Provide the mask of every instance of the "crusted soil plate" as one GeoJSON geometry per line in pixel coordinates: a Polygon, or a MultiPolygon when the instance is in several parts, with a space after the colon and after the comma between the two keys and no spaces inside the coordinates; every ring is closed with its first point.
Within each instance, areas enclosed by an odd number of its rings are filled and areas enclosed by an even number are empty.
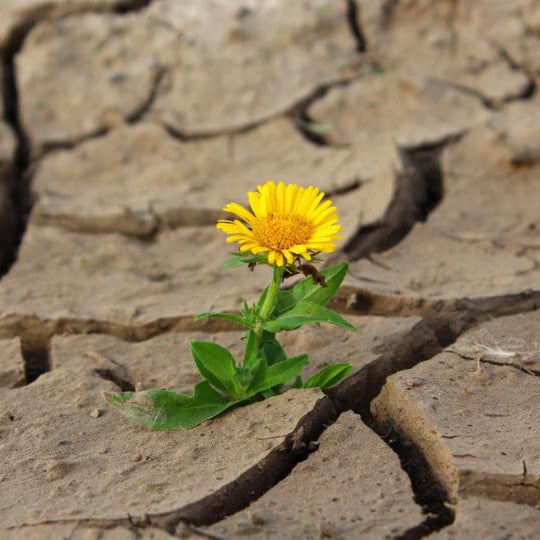
{"type": "Polygon", "coordinates": [[[450,495],[478,496],[533,505],[540,504],[539,492],[540,480],[540,441],[538,434],[540,429],[535,402],[540,390],[539,373],[527,368],[527,354],[536,360],[538,354],[530,337],[533,328],[536,337],[540,323],[537,313],[506,318],[504,325],[505,335],[494,334],[493,355],[481,339],[494,325],[482,326],[461,337],[450,349],[415,367],[391,376],[380,394],[372,404],[373,415],[380,425],[390,424],[419,447],[440,480],[450,495]],[[517,342],[529,352],[522,351],[523,364],[491,360],[500,351],[517,353],[517,342]],[[471,347],[471,343],[476,343],[478,348],[471,347]]]}
{"type": "Polygon", "coordinates": [[[24,360],[21,353],[21,347],[19,338],[12,338],[14,339],[0,341],[0,388],[13,388],[25,384],[25,371],[24,360]]]}
{"type": "Polygon", "coordinates": [[[228,201],[237,201],[247,205],[246,193],[253,190],[267,179],[292,181],[303,186],[315,185],[328,194],[339,207],[340,220],[347,236],[357,229],[358,224],[374,221],[383,214],[391,199],[394,187],[394,168],[399,167],[399,158],[392,142],[369,143],[357,148],[319,148],[306,141],[290,120],[281,118],[244,133],[181,143],[158,125],[144,122],[131,126],[124,125],[99,138],[82,143],[75,149],[55,152],[43,157],[35,176],[33,186],[38,199],[33,218],[34,223],[57,225],[86,232],[120,232],[134,236],[147,237],[155,233],[159,226],[172,227],[196,225],[213,225],[219,217],[225,217],[222,209],[228,201]]]}
{"type": "Polygon", "coordinates": [[[288,477],[241,513],[231,516],[208,530],[226,537],[234,537],[245,534],[252,538],[296,538],[317,539],[322,537],[339,538],[390,538],[398,536],[422,520],[421,508],[414,503],[409,480],[400,466],[396,455],[353,412],[346,412],[324,432],[318,443],[318,450],[305,461],[298,465],[288,477]],[[370,467],[363,466],[369,461],[370,467]]]}
{"type": "Polygon", "coordinates": [[[318,86],[349,78],[358,59],[354,37],[348,31],[345,2],[322,0],[307,4],[288,5],[285,1],[266,0],[248,8],[239,0],[218,3],[156,0],[146,9],[130,14],[88,14],[40,23],[30,34],[18,59],[23,120],[37,147],[69,143],[106,130],[124,119],[135,120],[152,105],[152,114],[162,122],[183,135],[207,134],[241,129],[282,113],[306,97],[318,86]],[[56,90],[58,84],[64,89],[61,97],[56,90]],[[165,75],[158,93],[157,85],[165,75]],[[51,70],[57,75],[50,79],[51,70]]]}
{"type": "MultiPolygon", "coordinates": [[[[0,283],[3,327],[13,329],[27,317],[32,317],[77,325],[80,320],[91,326],[95,323],[117,329],[119,334],[129,333],[128,327],[139,328],[149,324],[159,328],[161,322],[168,320],[194,327],[193,315],[202,311],[238,308],[243,297],[253,301],[269,280],[266,268],[252,274],[246,269],[242,269],[250,278],[244,282],[238,282],[238,271],[223,268],[223,263],[229,256],[229,249],[219,231],[209,227],[187,227],[163,233],[156,242],[149,243],[115,234],[89,235],[68,232],[52,227],[36,227],[29,227],[19,254],[18,263],[0,283]]],[[[202,321],[197,328],[205,327],[202,321]]]]}
{"type": "Polygon", "coordinates": [[[539,264],[537,258],[540,203],[538,174],[540,161],[535,157],[538,152],[537,129],[538,105],[534,101],[525,112],[522,106],[516,104],[499,114],[494,115],[488,123],[470,131],[459,141],[446,147],[441,160],[441,169],[445,179],[445,195],[439,206],[432,211],[424,224],[419,224],[396,246],[375,256],[373,260],[361,260],[352,265],[348,283],[365,287],[380,293],[429,298],[474,297],[513,293],[540,286],[539,264]]]}
{"type": "Polygon", "coordinates": [[[2,443],[2,489],[9,491],[10,497],[3,500],[0,509],[3,528],[47,521],[99,519],[127,519],[128,515],[142,517],[146,514],[161,514],[184,507],[216,491],[259,463],[293,431],[300,420],[313,409],[323,395],[317,391],[291,391],[279,397],[236,410],[222,416],[217,423],[210,421],[194,429],[169,432],[156,432],[136,425],[109,409],[99,392],[118,389],[114,384],[102,378],[89,364],[77,368],[70,366],[53,370],[26,387],[10,390],[0,389],[2,443]],[[36,415],[35,403],[40,403],[40,414],[36,415]]]}

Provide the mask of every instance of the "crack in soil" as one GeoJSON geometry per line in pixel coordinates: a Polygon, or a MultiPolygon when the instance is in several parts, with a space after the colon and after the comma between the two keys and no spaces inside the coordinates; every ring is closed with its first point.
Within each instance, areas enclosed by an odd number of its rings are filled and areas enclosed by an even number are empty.
{"type": "Polygon", "coordinates": [[[343,79],[330,83],[318,86],[307,96],[299,100],[285,113],[292,122],[294,126],[306,140],[317,146],[337,146],[329,142],[326,131],[326,126],[314,122],[308,112],[312,104],[326,96],[331,89],[350,85],[350,79],[343,79]]]}
{"type": "MultiPolygon", "coordinates": [[[[449,301],[430,312],[388,352],[374,360],[338,385],[326,391],[327,396],[318,401],[313,410],[303,417],[284,441],[259,463],[222,488],[200,500],[174,511],[135,518],[111,520],[90,520],[86,522],[107,528],[119,525],[155,526],[174,534],[180,534],[183,525],[210,525],[245,508],[288,475],[297,463],[307,458],[317,447],[309,443],[317,440],[321,434],[342,412],[351,409],[397,453],[404,469],[410,477],[416,502],[421,505],[428,514],[424,521],[400,537],[406,540],[420,538],[451,523],[454,516],[449,495],[442,487],[435,473],[427,466],[416,444],[384,426],[376,426],[370,411],[370,403],[380,392],[389,376],[402,370],[408,369],[435,356],[456,341],[461,334],[484,321],[503,316],[535,310],[540,307],[540,291],[476,299],[461,299],[449,301]]],[[[129,389],[130,382],[118,378],[108,370],[98,370],[99,375],[129,389]]],[[[54,523],[66,523],[72,520],[64,520],[54,523]]]]}
{"type": "Polygon", "coordinates": [[[459,91],[478,99],[485,108],[496,111],[501,109],[507,104],[515,101],[526,100],[530,99],[534,94],[536,90],[536,83],[533,75],[524,69],[516,68],[516,70],[525,74],[527,78],[527,84],[519,91],[514,94],[507,95],[502,99],[491,98],[487,96],[479,90],[469,86],[438,77],[430,77],[431,80],[459,91]]]}
{"type": "Polygon", "coordinates": [[[393,197],[383,217],[380,221],[363,226],[351,237],[341,249],[339,253],[344,254],[348,260],[355,261],[368,256],[373,253],[385,251],[399,243],[412,229],[417,222],[425,222],[428,216],[442,200],[444,188],[443,183],[443,175],[440,159],[442,151],[446,145],[457,140],[460,136],[453,136],[429,145],[399,149],[401,160],[403,164],[403,172],[397,175],[395,191],[393,197]]]}
{"type": "Polygon", "coordinates": [[[13,181],[10,187],[10,194],[15,212],[15,225],[13,235],[7,243],[9,247],[2,256],[2,264],[0,268],[0,278],[7,273],[9,269],[15,261],[20,244],[26,228],[27,221],[32,205],[32,200],[30,188],[31,181],[30,162],[30,146],[29,139],[22,126],[19,119],[19,104],[13,55],[8,57],[2,60],[2,67],[1,94],[6,122],[12,129],[16,138],[16,146],[13,173],[13,181]]]}
{"type": "Polygon", "coordinates": [[[370,409],[371,402],[379,395],[389,376],[412,367],[433,357],[455,342],[461,334],[487,320],[512,314],[535,310],[540,307],[540,294],[531,295],[525,292],[512,299],[507,295],[493,298],[462,299],[451,302],[439,310],[428,314],[388,352],[374,360],[336,386],[327,390],[327,394],[338,411],[351,409],[360,415],[368,427],[372,429],[398,454],[404,470],[410,477],[415,499],[423,508],[427,516],[424,522],[406,532],[402,537],[407,540],[421,538],[452,523],[455,517],[452,507],[452,498],[438,478],[438,474],[429,467],[418,446],[388,425],[377,425],[370,409]]]}
{"type": "Polygon", "coordinates": [[[142,103],[138,110],[134,111],[129,115],[127,116],[126,120],[128,124],[134,124],[142,120],[151,108],[159,91],[159,87],[167,72],[167,68],[164,66],[157,66],[155,71],[151,89],[147,99],[144,103],[142,103]]]}
{"type": "Polygon", "coordinates": [[[21,16],[21,22],[12,28],[2,51],[4,59],[11,58],[21,49],[25,39],[29,33],[36,25],[45,20],[55,18],[61,18],[88,13],[96,13],[105,12],[121,14],[138,11],[143,9],[149,5],[154,0],[120,0],[116,6],[111,8],[106,1],[102,5],[95,3],[92,5],[84,5],[70,4],[65,2],[60,5],[56,5],[52,2],[45,3],[35,6],[30,6],[21,16]]]}
{"type": "Polygon", "coordinates": [[[492,297],[484,297],[475,299],[465,298],[451,301],[426,314],[390,351],[371,362],[333,388],[329,389],[327,393],[339,411],[351,409],[366,418],[370,417],[370,403],[379,393],[390,375],[413,367],[419,363],[431,358],[453,344],[461,334],[488,320],[536,310],[540,308],[540,291],[527,291],[522,293],[492,297]]]}
{"type": "Polygon", "coordinates": [[[415,500],[429,516],[424,521],[402,535],[406,540],[420,538],[453,523],[455,516],[448,505],[451,497],[438,480],[434,471],[429,467],[418,446],[412,441],[406,439],[390,425],[377,425],[370,411],[370,405],[380,392],[389,376],[400,371],[410,368],[419,363],[430,359],[443,350],[442,343],[455,341],[464,328],[457,320],[451,324],[443,318],[435,317],[430,320],[425,318],[414,326],[410,333],[404,337],[392,351],[376,359],[335,387],[327,390],[327,394],[339,410],[351,409],[359,414],[366,425],[372,429],[398,456],[403,469],[409,476],[415,500]]]}
{"type": "Polygon", "coordinates": [[[94,372],[103,379],[114,383],[122,392],[129,391],[135,391],[135,387],[133,383],[125,378],[119,376],[112,372],[111,370],[107,369],[95,368],[94,372]]]}
{"type": "MultiPolygon", "coordinates": [[[[337,146],[328,140],[326,126],[314,122],[308,112],[312,104],[317,101],[326,96],[331,89],[349,85],[351,81],[354,77],[347,77],[343,79],[320,85],[314,89],[311,93],[293,104],[285,114],[290,118],[296,128],[306,140],[318,146],[337,146]]],[[[356,51],[361,54],[366,52],[367,48],[367,43],[361,23],[360,13],[356,0],[345,0],[347,8],[346,16],[350,31],[357,44],[356,51]]]]}
{"type": "Polygon", "coordinates": [[[216,319],[206,319],[194,322],[194,315],[190,314],[156,319],[142,325],[117,323],[104,320],[69,318],[49,319],[41,319],[35,315],[21,316],[15,315],[5,317],[0,326],[0,339],[7,339],[20,336],[24,337],[29,333],[36,335],[43,339],[49,339],[55,335],[103,334],[112,336],[128,342],[140,342],[168,332],[180,332],[197,331],[210,333],[239,330],[239,326],[229,321],[216,319]]]}
{"type": "Polygon", "coordinates": [[[477,89],[442,78],[433,77],[431,79],[448,86],[478,99],[485,108],[492,110],[499,110],[507,104],[515,101],[528,100],[533,97],[537,89],[535,74],[525,67],[521,65],[511,57],[507,50],[500,44],[492,40],[489,43],[496,51],[500,59],[504,61],[512,71],[516,71],[522,73],[527,78],[527,84],[520,90],[514,93],[508,95],[501,99],[490,98],[477,89]]]}
{"type": "Polygon", "coordinates": [[[50,225],[71,231],[92,234],[103,234],[116,233],[148,242],[153,242],[163,230],[174,230],[181,227],[204,226],[215,226],[218,219],[226,218],[228,214],[220,209],[208,208],[196,208],[179,206],[159,213],[150,204],[148,209],[140,213],[133,211],[126,207],[114,214],[105,216],[95,216],[89,217],[71,214],[47,214],[42,211],[33,216],[33,224],[50,225]]]}
{"type": "Polygon", "coordinates": [[[362,26],[359,10],[356,0],[346,0],[347,6],[347,18],[351,32],[357,43],[357,52],[362,53],[366,52],[368,47],[367,41],[362,26]]]}
{"type": "MultiPolygon", "coordinates": [[[[49,153],[60,150],[70,150],[75,148],[85,142],[103,137],[112,131],[115,127],[100,127],[93,131],[69,140],[43,142],[40,146],[40,158],[49,153]]],[[[132,125],[143,120],[155,101],[157,95],[162,81],[167,72],[167,68],[163,66],[156,66],[150,90],[146,99],[140,105],[137,109],[125,116],[125,123],[132,125]]],[[[64,220],[70,220],[70,216],[65,216],[64,220]]]]}
{"type": "Polygon", "coordinates": [[[328,190],[325,194],[325,199],[336,196],[347,194],[355,191],[363,186],[366,181],[358,176],[355,176],[349,180],[338,187],[332,190],[328,190]]]}
{"type": "Polygon", "coordinates": [[[490,43],[496,50],[500,58],[506,62],[510,69],[521,72],[528,78],[529,83],[526,89],[522,93],[506,101],[527,100],[532,98],[536,92],[537,88],[535,73],[515,60],[504,46],[493,40],[490,43]]]}
{"type": "Polygon", "coordinates": [[[402,469],[407,473],[410,479],[415,501],[421,507],[426,515],[425,520],[396,537],[396,540],[418,540],[453,523],[455,519],[455,512],[449,503],[449,496],[430,465],[416,444],[401,433],[393,426],[382,425],[378,426],[373,425],[372,421],[366,421],[367,425],[375,431],[399,457],[402,469]]]}
{"type": "Polygon", "coordinates": [[[47,372],[51,369],[50,351],[49,340],[44,341],[41,339],[27,339],[23,338],[21,341],[21,354],[23,358],[24,364],[25,382],[27,385],[35,381],[38,377],[47,372]]]}
{"type": "MultiPolygon", "coordinates": [[[[443,317],[447,314],[461,314],[474,313],[479,320],[485,321],[492,317],[501,317],[536,310],[540,305],[540,291],[527,291],[519,293],[487,297],[448,299],[437,299],[415,298],[372,293],[365,289],[343,286],[328,306],[341,314],[365,315],[391,317],[405,317],[418,316],[429,318],[436,316],[443,317]]],[[[209,333],[237,331],[239,326],[227,320],[209,318],[198,321],[194,321],[195,314],[189,314],[156,319],[144,324],[124,324],[103,320],[70,318],[42,319],[35,315],[6,315],[0,322],[0,339],[19,337],[31,344],[27,348],[33,350],[47,348],[53,335],[105,334],[129,342],[141,342],[166,333],[199,331],[209,333]]],[[[239,314],[234,309],[226,312],[239,314]]]]}
{"type": "Polygon", "coordinates": [[[462,472],[460,475],[460,493],[467,497],[478,497],[487,499],[520,504],[525,504],[536,508],[540,503],[540,477],[537,475],[527,475],[524,469],[524,474],[518,475],[511,475],[491,473],[479,473],[472,471],[462,472]]]}
{"type": "Polygon", "coordinates": [[[330,308],[342,314],[379,316],[386,317],[401,317],[424,316],[428,313],[440,311],[458,300],[440,299],[433,299],[421,297],[416,298],[407,296],[377,293],[365,288],[345,285],[340,287],[336,294],[329,304],[330,308]]]}
{"type": "Polygon", "coordinates": [[[230,135],[238,135],[247,133],[273,120],[284,116],[290,118],[306,139],[318,145],[330,145],[324,138],[320,139],[319,134],[313,132],[313,126],[318,126],[308,116],[306,110],[313,102],[325,96],[330,89],[349,85],[357,77],[361,75],[362,62],[358,65],[352,66],[355,70],[355,74],[349,76],[338,78],[316,86],[303,97],[299,98],[283,110],[273,112],[264,117],[240,126],[194,133],[181,130],[163,122],[162,125],[170,136],[184,142],[201,140],[230,135]]]}
{"type": "Polygon", "coordinates": [[[108,529],[120,525],[142,527],[154,526],[180,537],[185,527],[209,525],[239,511],[261,496],[289,474],[296,465],[307,458],[311,452],[316,451],[316,445],[310,445],[310,442],[316,441],[327,427],[336,421],[339,415],[329,399],[324,397],[318,400],[313,409],[301,418],[292,432],[285,436],[285,439],[264,458],[233,481],[200,500],[175,510],[171,511],[137,517],[132,516],[116,519],[63,520],[47,521],[39,524],[53,523],[58,524],[75,522],[81,525],[90,525],[108,529]]]}
{"type": "MultiPolygon", "coordinates": [[[[25,232],[29,215],[33,205],[31,190],[32,175],[31,150],[30,140],[21,123],[19,107],[19,96],[14,58],[20,51],[29,32],[41,21],[54,16],[55,8],[54,4],[47,4],[28,10],[25,14],[24,19],[12,29],[2,52],[2,78],[0,82],[1,98],[3,102],[5,120],[14,131],[17,141],[14,169],[14,180],[10,195],[15,209],[16,219],[15,233],[8,243],[9,247],[0,267],[0,278],[7,273],[16,260],[19,247],[25,232]]],[[[68,8],[66,13],[60,13],[59,17],[88,12],[110,11],[118,13],[125,13],[142,9],[149,5],[152,0],[123,0],[112,11],[106,4],[89,7],[75,8],[72,14],[68,8]]],[[[162,76],[161,72],[156,76],[155,87],[149,99],[150,103],[145,103],[137,113],[143,115],[152,101],[162,76]]]]}
{"type": "Polygon", "coordinates": [[[161,124],[170,136],[182,142],[196,141],[225,136],[231,136],[245,134],[273,120],[284,116],[289,118],[304,137],[309,141],[320,146],[333,146],[326,139],[324,132],[324,126],[320,126],[312,121],[307,112],[312,103],[326,95],[330,89],[341,87],[349,85],[355,76],[339,78],[317,86],[306,95],[298,99],[284,110],[276,111],[261,119],[246,124],[239,127],[225,128],[218,130],[194,133],[180,130],[166,123],[161,124]]]}

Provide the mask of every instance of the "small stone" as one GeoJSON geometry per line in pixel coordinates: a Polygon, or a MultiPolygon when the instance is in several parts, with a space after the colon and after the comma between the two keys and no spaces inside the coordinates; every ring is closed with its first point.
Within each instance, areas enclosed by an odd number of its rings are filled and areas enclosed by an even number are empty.
{"type": "Polygon", "coordinates": [[[100,409],[96,408],[95,408],[90,412],[90,416],[94,418],[97,418],[101,416],[102,415],[102,411],[100,409]]]}
{"type": "Polygon", "coordinates": [[[47,481],[52,481],[60,479],[66,476],[69,470],[69,466],[66,462],[58,460],[53,460],[48,463],[45,467],[45,477],[47,481]]]}
{"type": "Polygon", "coordinates": [[[234,528],[235,532],[239,533],[240,534],[246,534],[250,533],[255,532],[256,528],[251,522],[245,519],[238,519],[235,524],[234,528]]]}
{"type": "Polygon", "coordinates": [[[264,524],[266,520],[263,517],[256,513],[249,510],[246,514],[247,518],[249,522],[256,526],[264,524]]]}

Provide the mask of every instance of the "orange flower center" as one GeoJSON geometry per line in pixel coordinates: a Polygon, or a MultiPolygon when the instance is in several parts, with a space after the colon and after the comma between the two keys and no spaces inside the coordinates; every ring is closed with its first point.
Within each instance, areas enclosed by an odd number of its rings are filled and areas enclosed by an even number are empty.
{"type": "Polygon", "coordinates": [[[295,215],[269,215],[266,217],[257,218],[251,223],[253,234],[259,245],[269,248],[274,251],[281,251],[285,249],[289,249],[296,245],[307,243],[310,239],[313,232],[313,224],[301,216],[295,215]]]}

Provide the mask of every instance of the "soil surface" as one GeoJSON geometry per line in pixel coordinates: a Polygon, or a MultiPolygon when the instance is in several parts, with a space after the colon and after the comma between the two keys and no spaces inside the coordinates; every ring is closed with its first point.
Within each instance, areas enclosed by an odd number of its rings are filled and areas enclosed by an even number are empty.
{"type": "Polygon", "coordinates": [[[0,537],[11,540],[102,539],[363,538],[534,539],[540,528],[540,125],[540,0],[315,0],[307,3],[282,0],[1,0],[0,29],[0,537]],[[196,313],[213,310],[237,311],[242,297],[254,300],[270,278],[269,269],[224,269],[230,247],[214,225],[228,201],[246,202],[246,192],[268,179],[321,187],[337,205],[345,239],[326,262],[349,261],[350,271],[331,306],[360,328],[360,335],[331,326],[313,326],[280,336],[288,355],[309,353],[305,377],[332,362],[352,362],[354,371],[338,385],[327,390],[296,390],[225,414],[188,431],[154,432],[131,423],[106,405],[102,392],[163,387],[188,392],[199,379],[188,353],[189,339],[211,340],[242,354],[241,332],[223,320],[193,321],[196,313]]]}

